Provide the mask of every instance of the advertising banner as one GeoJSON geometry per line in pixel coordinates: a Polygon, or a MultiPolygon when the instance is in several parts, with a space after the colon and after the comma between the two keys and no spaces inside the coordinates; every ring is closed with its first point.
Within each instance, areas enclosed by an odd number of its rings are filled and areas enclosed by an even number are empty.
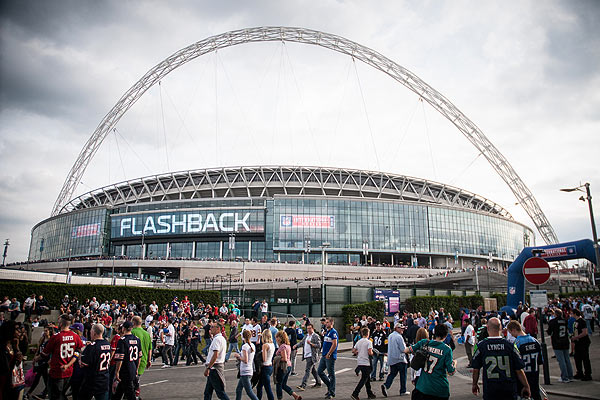
{"type": "Polygon", "coordinates": [[[71,237],[74,238],[79,238],[84,237],[95,236],[99,234],[100,230],[100,223],[91,224],[76,226],[72,228],[71,237]]]}
{"type": "Polygon", "coordinates": [[[335,227],[335,217],[326,215],[281,215],[280,222],[280,228],[302,228],[304,227],[309,228],[332,229],[336,228],[335,227]]]}
{"type": "Polygon", "coordinates": [[[385,305],[385,310],[386,316],[390,316],[394,314],[399,311],[400,303],[400,296],[398,290],[374,289],[374,300],[379,301],[383,301],[385,305]]]}

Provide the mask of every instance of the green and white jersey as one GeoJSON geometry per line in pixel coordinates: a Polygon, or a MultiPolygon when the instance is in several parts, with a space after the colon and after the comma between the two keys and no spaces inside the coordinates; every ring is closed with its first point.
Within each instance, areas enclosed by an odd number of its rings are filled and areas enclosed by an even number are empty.
{"type": "Polygon", "coordinates": [[[447,378],[447,374],[454,375],[455,369],[452,364],[453,360],[453,354],[451,348],[442,342],[433,340],[423,339],[411,347],[413,352],[423,348],[429,352],[429,359],[422,371],[417,383],[416,389],[425,394],[444,398],[448,398],[450,395],[449,383],[447,378]]]}

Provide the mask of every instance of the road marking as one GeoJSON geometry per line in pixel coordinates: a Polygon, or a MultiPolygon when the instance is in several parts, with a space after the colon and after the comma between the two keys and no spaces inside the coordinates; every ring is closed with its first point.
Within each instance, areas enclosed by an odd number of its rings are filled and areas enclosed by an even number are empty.
{"type": "Polygon", "coordinates": [[[336,375],[339,374],[352,370],[352,368],[343,368],[343,369],[336,371],[335,372],[336,375]]]}
{"type": "MultiPolygon", "coordinates": [[[[158,367],[154,369],[148,369],[144,372],[152,372],[168,370],[177,370],[196,367],[197,368],[203,367],[205,365],[200,364],[199,365],[181,366],[182,367],[177,366],[173,366],[169,368],[164,368],[158,367]]],[[[232,368],[230,369],[226,369],[223,371],[235,371],[238,369],[236,368],[232,368]]]]}
{"type": "Polygon", "coordinates": [[[160,380],[162,381],[150,382],[152,383],[141,384],[140,387],[144,387],[146,386],[158,384],[166,382],[168,382],[168,380],[160,380]]]}

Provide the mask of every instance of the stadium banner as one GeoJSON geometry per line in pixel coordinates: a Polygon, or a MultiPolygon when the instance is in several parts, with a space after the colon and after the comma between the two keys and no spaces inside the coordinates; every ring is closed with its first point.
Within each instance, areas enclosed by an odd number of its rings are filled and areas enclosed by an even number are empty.
{"type": "Polygon", "coordinates": [[[74,238],[79,238],[84,237],[95,236],[99,234],[100,230],[100,223],[95,223],[91,224],[83,225],[76,226],[72,228],[71,237],[74,238]]]}
{"type": "Polygon", "coordinates": [[[335,229],[335,217],[327,215],[281,215],[280,220],[280,228],[308,228],[331,229],[335,229]]]}
{"type": "Polygon", "coordinates": [[[183,235],[207,235],[241,233],[264,233],[265,217],[264,210],[249,209],[245,210],[237,210],[228,209],[224,210],[203,210],[168,212],[151,212],[123,215],[111,215],[111,239],[146,236],[183,235]]]}
{"type": "Polygon", "coordinates": [[[385,310],[386,316],[391,316],[395,314],[399,310],[400,304],[400,299],[399,290],[374,289],[374,301],[383,301],[385,305],[385,310]]]}

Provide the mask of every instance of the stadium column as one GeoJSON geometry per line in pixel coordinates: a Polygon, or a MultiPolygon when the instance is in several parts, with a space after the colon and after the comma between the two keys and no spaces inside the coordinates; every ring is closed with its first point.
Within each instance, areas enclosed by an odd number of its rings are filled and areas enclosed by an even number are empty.
{"type": "Polygon", "coordinates": [[[140,279],[141,280],[142,279],[141,274],[142,276],[142,269],[139,265],[138,268],[137,275],[139,280],[140,279]]]}

